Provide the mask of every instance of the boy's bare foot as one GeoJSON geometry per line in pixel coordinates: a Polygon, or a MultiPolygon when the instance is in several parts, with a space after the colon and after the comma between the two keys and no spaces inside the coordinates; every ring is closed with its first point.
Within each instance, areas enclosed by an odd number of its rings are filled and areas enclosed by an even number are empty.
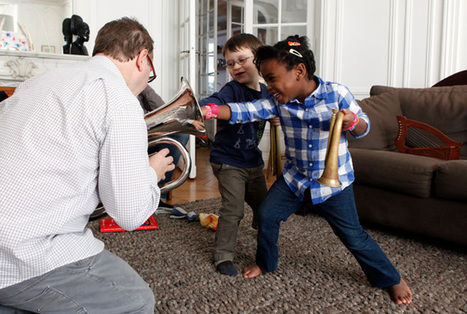
{"type": "Polygon", "coordinates": [[[392,286],[388,288],[388,291],[392,299],[397,305],[408,304],[412,303],[412,294],[409,287],[403,279],[401,279],[400,283],[396,285],[392,286]]]}
{"type": "Polygon", "coordinates": [[[244,268],[243,271],[243,277],[246,278],[252,278],[256,277],[261,274],[262,274],[262,269],[261,271],[260,267],[255,264],[254,265],[250,265],[244,268]]]}

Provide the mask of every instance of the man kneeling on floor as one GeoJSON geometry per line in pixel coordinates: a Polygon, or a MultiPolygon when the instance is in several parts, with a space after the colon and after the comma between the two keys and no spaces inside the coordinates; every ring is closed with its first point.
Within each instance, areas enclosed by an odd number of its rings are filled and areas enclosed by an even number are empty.
{"type": "Polygon", "coordinates": [[[153,53],[153,41],[144,27],[133,19],[124,18],[107,23],[98,33],[92,59],[75,67],[59,69],[33,77],[19,86],[13,96],[2,102],[0,118],[0,268],[0,312],[89,313],[154,313],[154,294],[147,284],[126,262],[104,249],[104,244],[95,238],[86,225],[90,215],[101,200],[108,214],[125,230],[132,230],[140,226],[158,207],[160,195],[158,183],[174,166],[166,148],[148,159],[147,152],[147,130],[142,109],[136,97],[155,76],[151,60],[153,53]]]}

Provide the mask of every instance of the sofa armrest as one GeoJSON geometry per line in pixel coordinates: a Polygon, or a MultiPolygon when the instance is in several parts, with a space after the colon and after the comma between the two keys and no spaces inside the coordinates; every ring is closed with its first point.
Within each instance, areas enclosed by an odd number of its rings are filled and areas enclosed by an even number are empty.
{"type": "Polygon", "coordinates": [[[355,173],[355,182],[358,184],[363,184],[393,191],[419,197],[430,197],[432,194],[432,183],[435,171],[439,164],[444,161],[438,159],[389,151],[353,148],[349,149],[352,157],[355,173]]]}
{"type": "Polygon", "coordinates": [[[443,198],[467,202],[467,160],[455,160],[451,161],[442,162],[437,169],[435,178],[434,183],[434,191],[437,196],[443,198]]]}

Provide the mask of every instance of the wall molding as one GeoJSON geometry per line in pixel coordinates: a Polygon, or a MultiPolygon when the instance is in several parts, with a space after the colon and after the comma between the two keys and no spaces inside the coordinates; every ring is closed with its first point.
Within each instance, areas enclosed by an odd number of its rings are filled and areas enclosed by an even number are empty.
{"type": "Polygon", "coordinates": [[[402,87],[410,87],[410,82],[411,65],[412,47],[411,45],[412,41],[412,37],[413,31],[412,33],[413,17],[413,0],[406,0],[405,4],[405,22],[404,27],[405,31],[404,42],[404,49],[403,70],[403,74],[402,87]]]}
{"type": "Polygon", "coordinates": [[[460,5],[459,0],[453,0],[449,1],[443,1],[443,30],[441,58],[440,71],[440,78],[444,78],[455,72],[457,67],[457,58],[456,60],[457,52],[457,42],[459,38],[459,28],[456,26],[459,25],[459,15],[456,13],[459,11],[460,5]]]}
{"type": "Polygon", "coordinates": [[[327,29],[327,25],[325,22],[327,15],[329,3],[329,1],[324,1],[321,3],[320,12],[321,19],[320,21],[320,25],[319,32],[320,30],[319,39],[319,57],[318,62],[319,66],[318,68],[320,75],[321,76],[325,76],[326,74],[324,70],[325,68],[326,70],[325,63],[326,62],[325,53],[327,45],[327,35],[326,37],[327,29]]]}
{"type": "Polygon", "coordinates": [[[426,42],[427,40],[426,59],[425,66],[426,70],[425,75],[425,85],[430,86],[431,84],[432,74],[434,70],[433,67],[434,44],[435,40],[435,35],[434,30],[435,24],[434,5],[433,0],[428,0],[428,16],[427,31],[427,35],[426,42]]]}
{"type": "Polygon", "coordinates": [[[397,17],[397,4],[395,0],[391,0],[390,3],[388,27],[389,28],[388,39],[388,57],[387,72],[388,70],[387,77],[387,85],[391,86],[395,86],[396,82],[396,61],[397,43],[396,39],[397,31],[397,25],[396,21],[397,17]]]}
{"type": "Polygon", "coordinates": [[[337,82],[340,82],[342,78],[342,72],[343,66],[342,68],[343,48],[344,44],[341,44],[342,40],[343,28],[344,4],[343,0],[336,0],[335,19],[335,39],[334,46],[335,52],[334,52],[336,63],[335,61],[333,80],[337,82]]]}

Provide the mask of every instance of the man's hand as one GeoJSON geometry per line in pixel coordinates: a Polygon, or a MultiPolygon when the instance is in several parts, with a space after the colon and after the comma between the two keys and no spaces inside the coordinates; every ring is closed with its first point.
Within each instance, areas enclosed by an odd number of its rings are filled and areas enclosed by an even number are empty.
{"type": "Polygon", "coordinates": [[[155,171],[157,175],[158,181],[158,182],[164,179],[165,179],[165,173],[174,169],[176,167],[173,163],[173,157],[168,155],[170,151],[166,148],[165,148],[150,157],[149,158],[149,164],[155,171]]]}

